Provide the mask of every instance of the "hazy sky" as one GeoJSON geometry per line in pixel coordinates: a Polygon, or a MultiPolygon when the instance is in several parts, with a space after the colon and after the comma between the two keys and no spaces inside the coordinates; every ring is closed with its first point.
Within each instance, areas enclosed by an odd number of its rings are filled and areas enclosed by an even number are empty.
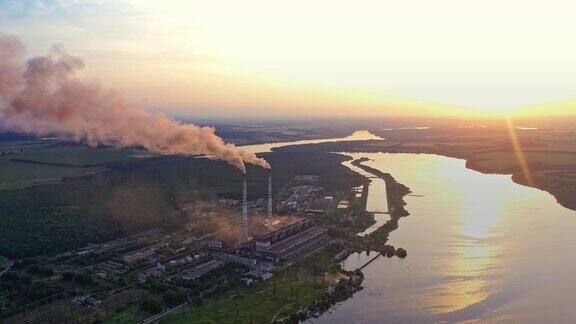
{"type": "Polygon", "coordinates": [[[247,114],[251,116],[292,115],[393,115],[434,113],[453,114],[462,112],[489,114],[516,111],[520,108],[538,106],[541,113],[576,113],[576,67],[576,2],[565,0],[484,0],[480,1],[446,0],[308,1],[135,0],[131,1],[31,0],[10,1],[0,0],[0,32],[21,35],[31,55],[42,54],[54,43],[63,43],[69,53],[83,57],[88,65],[83,77],[100,79],[103,84],[121,89],[133,100],[151,109],[157,109],[176,114],[206,116],[247,114]]]}

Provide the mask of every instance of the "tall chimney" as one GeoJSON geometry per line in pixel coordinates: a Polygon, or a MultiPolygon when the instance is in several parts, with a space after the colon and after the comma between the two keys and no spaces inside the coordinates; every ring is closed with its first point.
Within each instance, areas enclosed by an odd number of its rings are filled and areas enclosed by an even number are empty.
{"type": "Polygon", "coordinates": [[[272,217],[272,213],[273,209],[272,204],[272,182],[271,169],[268,169],[267,174],[267,217],[270,218],[272,217]]]}
{"type": "Polygon", "coordinates": [[[244,242],[248,240],[248,213],[247,196],[247,192],[246,173],[243,173],[242,180],[242,234],[242,241],[245,241],[244,242]]]}

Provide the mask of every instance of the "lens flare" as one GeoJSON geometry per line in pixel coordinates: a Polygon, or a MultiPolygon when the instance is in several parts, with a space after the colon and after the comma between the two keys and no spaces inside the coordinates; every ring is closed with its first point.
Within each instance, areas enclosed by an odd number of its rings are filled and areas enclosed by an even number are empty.
{"type": "Polygon", "coordinates": [[[508,131],[513,149],[525,180],[528,184],[533,187],[534,183],[528,164],[527,164],[523,149],[521,144],[516,133],[516,129],[514,125],[512,120],[508,117],[506,120],[508,131]]]}

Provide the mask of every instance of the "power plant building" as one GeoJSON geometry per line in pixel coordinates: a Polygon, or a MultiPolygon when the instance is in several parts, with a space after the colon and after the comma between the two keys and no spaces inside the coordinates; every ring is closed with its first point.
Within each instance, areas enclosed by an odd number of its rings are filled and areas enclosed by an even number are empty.
{"type": "Polygon", "coordinates": [[[280,229],[257,238],[255,244],[255,256],[262,259],[277,262],[290,260],[324,245],[330,240],[326,229],[321,227],[315,226],[311,219],[305,219],[286,226],[280,229]]]}
{"type": "MultiPolygon", "coordinates": [[[[326,229],[315,225],[313,219],[299,219],[271,232],[257,237],[253,240],[250,239],[251,228],[249,229],[246,174],[242,175],[242,200],[241,235],[240,242],[235,245],[235,254],[225,254],[222,259],[229,262],[243,263],[256,261],[245,256],[250,256],[255,257],[261,260],[275,263],[294,259],[301,255],[325,245],[330,239],[326,229]]],[[[267,219],[272,218],[272,182],[271,171],[268,169],[266,180],[266,187],[267,191],[266,195],[267,219]]]]}

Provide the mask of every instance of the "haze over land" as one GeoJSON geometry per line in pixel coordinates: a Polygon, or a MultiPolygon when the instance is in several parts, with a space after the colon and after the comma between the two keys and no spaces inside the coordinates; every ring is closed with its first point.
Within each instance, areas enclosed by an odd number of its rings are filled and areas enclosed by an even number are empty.
{"type": "Polygon", "coordinates": [[[576,240],[576,9],[574,1],[348,0],[240,1],[212,0],[0,0],[0,322],[125,323],[294,323],[471,322],[576,323],[573,307],[576,240]]]}

